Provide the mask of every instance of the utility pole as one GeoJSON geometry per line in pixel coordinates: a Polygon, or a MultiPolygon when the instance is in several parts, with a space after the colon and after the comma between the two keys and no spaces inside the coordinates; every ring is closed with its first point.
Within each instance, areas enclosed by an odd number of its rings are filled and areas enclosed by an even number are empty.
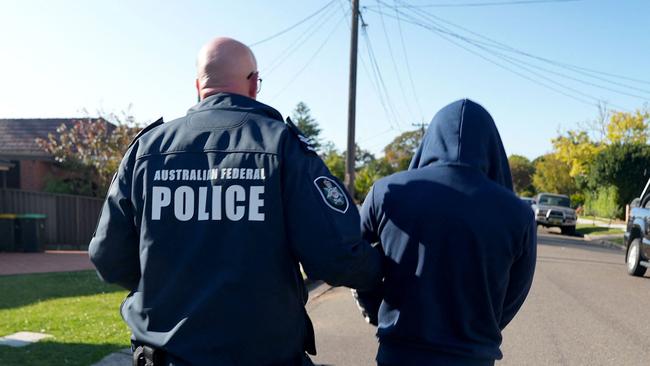
{"type": "Polygon", "coordinates": [[[426,131],[426,127],[429,125],[426,123],[422,122],[420,123],[413,123],[412,126],[417,127],[420,129],[421,137],[423,138],[426,131]]]}
{"type": "Polygon", "coordinates": [[[350,193],[354,198],[355,188],[354,182],[355,180],[355,154],[356,150],[355,137],[356,98],[357,64],[358,38],[359,2],[359,0],[352,0],[352,12],[351,35],[349,83],[348,123],[347,149],[346,156],[346,162],[345,185],[350,193]]]}

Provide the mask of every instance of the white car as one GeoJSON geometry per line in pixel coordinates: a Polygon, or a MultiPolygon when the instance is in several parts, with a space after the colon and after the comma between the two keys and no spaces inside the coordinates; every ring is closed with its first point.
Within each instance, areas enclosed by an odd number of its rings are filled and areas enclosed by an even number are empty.
{"type": "Polygon", "coordinates": [[[559,227],[564,235],[574,235],[576,227],[577,217],[575,210],[570,207],[570,198],[565,195],[546,193],[539,193],[534,199],[534,203],[532,207],[535,213],[536,220],[537,224],[546,227],[559,227]]]}

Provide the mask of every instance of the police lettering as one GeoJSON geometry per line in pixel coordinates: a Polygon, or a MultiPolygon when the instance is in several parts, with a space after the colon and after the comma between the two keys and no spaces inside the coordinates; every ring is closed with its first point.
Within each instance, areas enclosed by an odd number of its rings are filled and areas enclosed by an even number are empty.
{"type": "Polygon", "coordinates": [[[166,211],[168,216],[172,211],[175,219],[183,222],[192,220],[203,221],[212,220],[217,221],[225,219],[231,221],[239,221],[243,219],[250,221],[265,221],[265,215],[263,211],[264,203],[264,186],[250,186],[246,188],[240,185],[230,185],[226,187],[217,185],[194,188],[189,186],[179,186],[172,192],[171,188],[164,186],[152,186],[151,220],[160,220],[166,211]]]}
{"type": "Polygon", "coordinates": [[[153,178],[154,181],[203,181],[226,180],[266,180],[265,168],[213,168],[211,169],[169,169],[155,170],[153,178]]]}

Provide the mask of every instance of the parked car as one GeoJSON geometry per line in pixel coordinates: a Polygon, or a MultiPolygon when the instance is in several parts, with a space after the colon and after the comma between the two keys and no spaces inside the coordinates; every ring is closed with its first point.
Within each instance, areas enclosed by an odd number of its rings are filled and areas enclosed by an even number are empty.
{"type": "Polygon", "coordinates": [[[626,230],[624,234],[624,242],[626,246],[626,256],[627,270],[628,274],[639,277],[643,276],[650,265],[650,192],[647,191],[650,184],[649,180],[639,198],[634,199],[630,205],[631,209],[628,220],[626,230]]]}
{"type": "Polygon", "coordinates": [[[570,198],[566,195],[546,193],[539,193],[534,199],[534,203],[532,207],[535,213],[536,220],[537,224],[546,227],[559,227],[564,235],[574,235],[576,227],[577,217],[575,210],[571,208],[570,202],[570,198]]]}

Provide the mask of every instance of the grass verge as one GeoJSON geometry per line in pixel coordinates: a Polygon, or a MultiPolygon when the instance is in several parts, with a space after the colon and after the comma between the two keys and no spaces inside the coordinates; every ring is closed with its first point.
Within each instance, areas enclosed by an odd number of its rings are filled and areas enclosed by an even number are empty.
{"type": "Polygon", "coordinates": [[[19,365],[24,366],[37,365],[41,366],[68,365],[86,366],[98,361],[105,356],[120,349],[128,347],[130,332],[118,313],[119,305],[127,293],[117,287],[104,284],[97,277],[94,271],[77,272],[7,276],[0,276],[0,337],[19,331],[40,332],[50,334],[52,338],[21,348],[0,347],[0,365],[7,366],[19,365]]]}
{"type": "Polygon", "coordinates": [[[616,228],[611,228],[596,226],[589,224],[578,224],[576,227],[576,232],[583,235],[618,235],[618,234],[622,235],[624,232],[623,230],[616,228]]]}

